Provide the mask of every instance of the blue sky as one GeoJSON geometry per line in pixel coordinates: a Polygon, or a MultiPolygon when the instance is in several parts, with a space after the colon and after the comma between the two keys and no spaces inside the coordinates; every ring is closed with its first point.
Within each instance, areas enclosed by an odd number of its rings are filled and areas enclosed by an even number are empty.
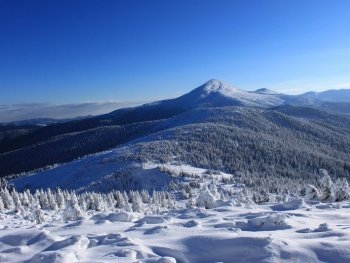
{"type": "Polygon", "coordinates": [[[66,103],[91,101],[136,100],[148,100],[171,97],[183,94],[212,78],[217,78],[246,90],[268,88],[287,93],[300,93],[307,90],[322,90],[334,88],[350,88],[350,0],[250,0],[234,1],[216,0],[210,1],[200,0],[120,1],[64,0],[54,1],[0,0],[0,104],[39,102],[66,103]]]}

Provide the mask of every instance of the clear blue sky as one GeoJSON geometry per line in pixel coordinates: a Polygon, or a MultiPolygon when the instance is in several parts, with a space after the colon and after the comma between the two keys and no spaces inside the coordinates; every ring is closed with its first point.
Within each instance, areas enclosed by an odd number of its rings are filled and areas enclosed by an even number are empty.
{"type": "Polygon", "coordinates": [[[350,0],[212,0],[158,0],[123,1],[85,0],[0,0],[0,104],[31,102],[67,103],[89,101],[124,100],[146,100],[177,96],[194,88],[211,78],[217,78],[246,90],[265,88],[291,93],[299,93],[305,90],[319,90],[333,88],[350,88],[350,0]]]}

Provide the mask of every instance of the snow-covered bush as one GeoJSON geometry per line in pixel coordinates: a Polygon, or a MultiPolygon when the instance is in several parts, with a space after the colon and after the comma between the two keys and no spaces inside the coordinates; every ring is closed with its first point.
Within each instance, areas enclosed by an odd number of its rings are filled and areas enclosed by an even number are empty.
{"type": "Polygon", "coordinates": [[[68,200],[66,203],[65,209],[63,211],[63,220],[66,221],[71,220],[75,220],[82,217],[83,215],[83,213],[80,207],[76,201],[74,200],[68,200]]]}
{"type": "Polygon", "coordinates": [[[314,186],[309,184],[309,185],[306,186],[305,193],[305,199],[308,200],[317,200],[319,199],[321,194],[320,193],[320,192],[317,187],[314,186]]]}
{"type": "Polygon", "coordinates": [[[257,204],[266,203],[264,202],[269,202],[270,200],[269,196],[269,192],[265,189],[262,188],[258,189],[258,191],[253,193],[253,195],[252,200],[257,204]]]}
{"type": "Polygon", "coordinates": [[[215,197],[210,191],[207,187],[206,189],[202,190],[199,194],[197,198],[196,203],[198,206],[202,206],[208,209],[211,208],[213,208],[215,205],[216,198],[215,197]]]}

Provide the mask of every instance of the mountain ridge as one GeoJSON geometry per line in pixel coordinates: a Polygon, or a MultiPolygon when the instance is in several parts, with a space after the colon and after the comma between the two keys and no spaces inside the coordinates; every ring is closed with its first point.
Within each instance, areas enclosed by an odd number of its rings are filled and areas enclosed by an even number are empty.
{"type": "MultiPolygon", "coordinates": [[[[230,123],[238,126],[243,125],[245,121],[238,113],[253,109],[279,111],[283,110],[287,116],[295,114],[297,118],[307,117],[306,121],[320,121],[325,128],[328,124],[323,110],[327,111],[331,119],[330,124],[333,130],[343,130],[341,123],[348,123],[348,118],[336,112],[350,112],[350,103],[343,103],[327,102],[311,98],[274,93],[264,89],[251,92],[244,91],[218,80],[212,79],[193,90],[177,98],[159,101],[134,107],[119,109],[106,114],[80,120],[71,121],[66,123],[58,123],[39,128],[14,131],[10,137],[11,131],[5,130],[3,140],[0,135],[0,176],[36,169],[59,162],[66,162],[86,155],[116,147],[120,144],[124,144],[141,136],[146,136],[172,127],[174,120],[179,124],[189,124],[203,120],[207,122],[227,122],[230,115],[230,123]],[[22,159],[30,155],[26,166],[18,163],[17,159],[22,159]],[[200,114],[209,115],[209,119],[200,114]],[[221,112],[215,109],[224,108],[221,112]],[[228,113],[235,112],[235,116],[228,113]]],[[[253,118],[263,118],[253,112],[245,113],[251,122],[255,122],[253,118]]],[[[284,121],[285,117],[277,117],[284,123],[294,123],[294,121],[284,121]]],[[[264,123],[257,122],[259,127],[264,123]]],[[[248,126],[254,129],[258,127],[248,126]]]]}

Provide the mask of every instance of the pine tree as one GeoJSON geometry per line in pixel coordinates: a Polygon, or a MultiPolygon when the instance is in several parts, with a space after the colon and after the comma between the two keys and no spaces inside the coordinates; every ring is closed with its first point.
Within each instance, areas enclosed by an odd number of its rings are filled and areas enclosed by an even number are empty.
{"type": "Polygon", "coordinates": [[[113,192],[111,192],[107,194],[106,199],[106,205],[108,209],[112,210],[114,209],[116,204],[116,200],[115,200],[113,192]]]}
{"type": "Polygon", "coordinates": [[[34,221],[38,224],[42,224],[41,223],[45,222],[45,217],[41,209],[39,208],[41,207],[37,207],[34,211],[33,217],[34,221]]]}
{"type": "Polygon", "coordinates": [[[347,178],[338,178],[334,184],[332,186],[332,191],[334,194],[334,198],[336,202],[337,202],[350,199],[350,190],[349,185],[346,179],[347,178]]]}
{"type": "MultiPolygon", "coordinates": [[[[29,207],[30,203],[29,196],[28,198],[28,193],[27,191],[23,191],[25,192],[21,193],[21,202],[24,207],[29,207]]],[[[29,193],[30,195],[30,192],[29,193]]]]}
{"type": "Polygon", "coordinates": [[[142,190],[140,193],[142,200],[143,203],[149,203],[150,201],[150,196],[148,191],[146,190],[142,190]]]}
{"type": "Polygon", "coordinates": [[[49,202],[47,196],[47,192],[46,192],[42,189],[40,189],[39,194],[39,202],[41,209],[47,210],[48,208],[49,210],[49,202]]]}
{"type": "Polygon", "coordinates": [[[47,191],[46,196],[47,194],[48,204],[48,209],[56,211],[57,209],[58,211],[58,207],[56,199],[53,193],[52,193],[50,188],[48,188],[47,191]]]}
{"type": "Polygon", "coordinates": [[[13,190],[15,191],[12,191],[11,195],[13,199],[14,205],[14,210],[17,214],[20,210],[21,212],[22,203],[21,205],[20,197],[17,191],[13,190]]]}
{"type": "Polygon", "coordinates": [[[123,195],[123,197],[125,201],[125,208],[124,206],[125,211],[130,212],[132,211],[132,208],[129,201],[129,198],[126,192],[124,190],[123,195]]]}
{"type": "Polygon", "coordinates": [[[142,201],[141,197],[138,191],[131,191],[130,193],[132,204],[132,211],[137,212],[143,212],[143,208],[142,201]]]}
{"type": "Polygon", "coordinates": [[[72,193],[72,198],[66,202],[65,208],[63,212],[63,218],[65,221],[70,220],[75,220],[83,216],[83,213],[78,203],[76,198],[75,193],[72,193]],[[75,199],[74,197],[75,195],[75,199]]]}
{"type": "Polygon", "coordinates": [[[114,193],[114,197],[116,200],[116,207],[120,209],[128,211],[126,209],[126,207],[127,205],[123,195],[120,191],[118,191],[114,193]]]}
{"type": "Polygon", "coordinates": [[[1,191],[1,196],[3,203],[5,209],[9,210],[14,208],[14,202],[12,197],[7,188],[6,188],[1,191]]]}
{"type": "Polygon", "coordinates": [[[85,199],[86,194],[81,194],[81,196],[80,194],[78,198],[79,202],[79,205],[82,211],[87,211],[87,206],[86,197],[85,199]]]}
{"type": "Polygon", "coordinates": [[[65,206],[65,200],[64,195],[60,188],[58,188],[56,192],[56,202],[59,209],[63,209],[65,206]]]}
{"type": "Polygon", "coordinates": [[[106,205],[104,200],[101,194],[94,194],[94,199],[95,207],[96,211],[105,211],[106,209],[106,205]]]}
{"type": "Polygon", "coordinates": [[[5,210],[4,204],[2,200],[1,195],[0,196],[0,212],[5,210]]]}
{"type": "Polygon", "coordinates": [[[330,202],[334,201],[334,194],[332,190],[332,181],[327,171],[323,169],[320,169],[320,171],[323,177],[322,177],[320,181],[321,199],[323,201],[330,201],[330,202]]]}

